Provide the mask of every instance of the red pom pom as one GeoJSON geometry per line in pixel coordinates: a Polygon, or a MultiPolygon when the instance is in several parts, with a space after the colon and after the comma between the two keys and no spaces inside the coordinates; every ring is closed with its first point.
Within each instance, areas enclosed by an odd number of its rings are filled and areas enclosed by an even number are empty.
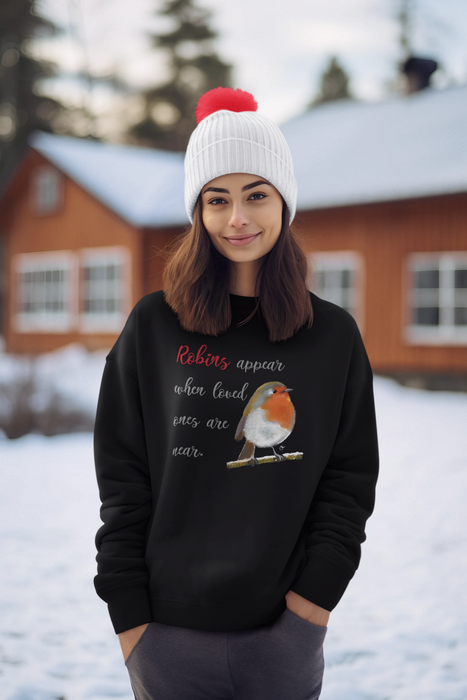
{"type": "Polygon", "coordinates": [[[232,88],[218,87],[203,94],[199,99],[195,114],[198,125],[204,118],[217,111],[222,110],[227,110],[235,112],[252,111],[257,111],[258,105],[254,97],[249,93],[239,89],[233,90],[232,88]]]}

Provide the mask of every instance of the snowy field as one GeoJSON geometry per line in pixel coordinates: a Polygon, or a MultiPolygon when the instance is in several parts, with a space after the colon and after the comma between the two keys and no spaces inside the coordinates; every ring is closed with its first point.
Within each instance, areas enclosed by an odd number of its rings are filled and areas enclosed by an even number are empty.
{"type": "MultiPolygon", "coordinates": [[[[73,343],[55,351],[31,357],[6,354],[4,350],[4,340],[0,335],[0,384],[24,378],[32,370],[36,381],[36,394],[33,398],[33,405],[39,408],[47,402],[47,398],[54,392],[59,394],[65,406],[82,409],[94,414],[103,369],[108,351],[103,350],[88,352],[85,347],[77,343],[73,343]]],[[[0,401],[0,411],[3,409],[0,401]]]]}
{"type": "MultiPolygon", "coordinates": [[[[375,512],[368,522],[361,564],[337,608],[331,614],[324,650],[326,666],[321,700],[467,700],[467,394],[435,393],[400,387],[389,379],[374,378],[381,456],[381,468],[375,512]]],[[[0,700],[133,700],[126,669],[104,602],[97,597],[92,582],[95,571],[94,535],[100,525],[98,496],[94,473],[91,433],[46,438],[35,434],[11,441],[0,438],[0,690],[0,700]]],[[[80,388],[83,405],[96,396],[105,353],[93,356],[86,387],[81,375],[80,388]]],[[[73,359],[77,371],[63,373],[72,393],[84,361],[75,347],[62,354],[63,368],[73,359]]]]}

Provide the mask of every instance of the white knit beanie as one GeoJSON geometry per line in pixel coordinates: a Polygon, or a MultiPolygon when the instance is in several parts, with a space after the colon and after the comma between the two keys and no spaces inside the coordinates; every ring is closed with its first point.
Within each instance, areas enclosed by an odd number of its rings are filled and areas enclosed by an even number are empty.
{"type": "Polygon", "coordinates": [[[190,222],[193,222],[193,214],[197,199],[204,185],[215,178],[229,173],[246,173],[263,177],[277,189],[287,204],[291,223],[295,215],[297,198],[297,187],[290,150],[283,134],[272,120],[256,113],[257,103],[251,94],[238,90],[220,87],[206,93],[200,98],[196,112],[198,125],[191,135],[185,157],[185,205],[190,222]]]}

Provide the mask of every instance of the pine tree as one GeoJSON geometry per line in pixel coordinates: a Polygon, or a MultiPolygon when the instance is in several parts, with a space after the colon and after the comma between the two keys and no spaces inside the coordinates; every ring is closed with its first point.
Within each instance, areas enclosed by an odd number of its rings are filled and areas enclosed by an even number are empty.
{"type": "Polygon", "coordinates": [[[38,89],[40,81],[55,74],[57,68],[50,62],[36,60],[29,51],[30,40],[43,36],[56,34],[58,30],[52,23],[37,14],[34,0],[1,0],[0,7],[0,187],[3,185],[26,147],[28,135],[34,130],[53,131],[51,123],[62,106],[54,99],[40,95],[38,89]]]}
{"type": "Polygon", "coordinates": [[[413,0],[400,0],[399,10],[397,14],[397,18],[399,22],[400,32],[399,37],[399,41],[402,59],[401,63],[407,59],[411,55],[412,51],[413,17],[414,9],[413,4],[413,0]]]}
{"type": "Polygon", "coordinates": [[[145,106],[143,119],[130,129],[130,138],[138,143],[167,150],[182,151],[186,149],[190,135],[196,126],[195,111],[198,99],[204,92],[220,86],[229,87],[231,78],[231,66],[220,59],[213,48],[213,41],[218,34],[208,25],[212,13],[197,6],[195,0],[168,0],[158,14],[174,21],[174,28],[169,32],[151,36],[154,47],[167,51],[169,60],[170,79],[162,85],[143,92],[145,106]]]}
{"type": "Polygon", "coordinates": [[[329,61],[328,65],[321,76],[320,87],[320,92],[316,98],[309,104],[308,108],[327,102],[344,99],[353,98],[349,88],[350,78],[338,60],[337,56],[332,56],[329,61]]]}

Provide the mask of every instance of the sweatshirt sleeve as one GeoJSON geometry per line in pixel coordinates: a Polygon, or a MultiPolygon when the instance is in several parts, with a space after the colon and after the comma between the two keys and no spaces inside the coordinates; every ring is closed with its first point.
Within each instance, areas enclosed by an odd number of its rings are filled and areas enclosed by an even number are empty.
{"type": "Polygon", "coordinates": [[[152,621],[148,592],[148,572],[145,563],[146,531],[152,508],[152,497],[138,380],[134,369],[124,366],[120,360],[126,341],[122,335],[107,358],[102,379],[97,408],[94,435],[94,453],[96,473],[101,503],[100,515],[103,523],[96,535],[97,561],[97,575],[94,579],[95,591],[107,603],[112,623],[117,634],[126,630],[152,621]]]}
{"type": "Polygon", "coordinates": [[[358,328],[356,326],[353,347],[345,392],[343,397],[338,430],[330,456],[319,482],[305,522],[307,560],[304,568],[291,586],[291,590],[329,611],[336,607],[359,565],[361,554],[361,544],[366,540],[365,525],[374,508],[375,490],[379,468],[379,461],[372,372],[358,328]]]}

